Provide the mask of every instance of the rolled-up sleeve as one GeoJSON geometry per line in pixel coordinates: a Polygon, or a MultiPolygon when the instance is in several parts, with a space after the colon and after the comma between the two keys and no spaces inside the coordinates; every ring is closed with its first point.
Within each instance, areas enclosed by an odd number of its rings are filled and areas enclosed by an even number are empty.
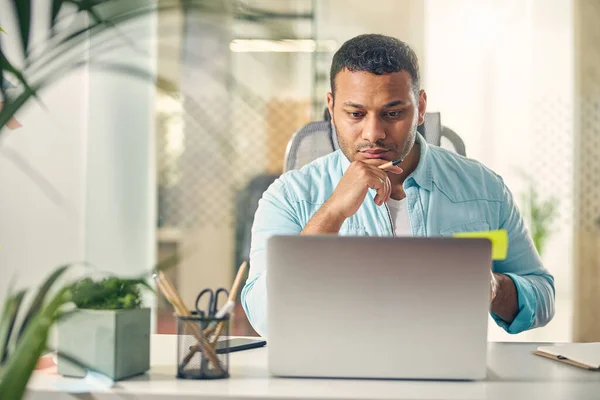
{"type": "Polygon", "coordinates": [[[492,316],[498,325],[505,329],[508,333],[515,334],[533,328],[545,326],[554,316],[554,305],[555,297],[554,278],[544,267],[510,191],[502,181],[503,201],[500,210],[500,228],[507,230],[509,243],[507,256],[505,260],[495,261],[493,266],[494,272],[505,274],[511,278],[515,285],[518,297],[518,313],[510,324],[492,313],[492,316]]]}
{"type": "Polygon", "coordinates": [[[287,192],[283,181],[279,178],[269,187],[260,200],[253,223],[250,253],[250,267],[248,279],[241,293],[241,302],[249,321],[256,332],[262,336],[266,336],[268,324],[267,317],[267,296],[266,277],[267,273],[266,256],[266,247],[268,238],[275,235],[288,235],[299,234],[302,228],[294,208],[294,204],[287,192]]]}

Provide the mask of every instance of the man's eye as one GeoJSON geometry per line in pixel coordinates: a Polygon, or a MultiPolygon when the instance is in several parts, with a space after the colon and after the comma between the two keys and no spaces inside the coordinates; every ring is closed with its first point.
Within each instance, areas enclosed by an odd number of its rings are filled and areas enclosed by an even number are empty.
{"type": "Polygon", "coordinates": [[[390,117],[396,117],[400,115],[401,113],[401,111],[392,111],[387,113],[387,115],[390,117]]]}
{"type": "Polygon", "coordinates": [[[362,113],[358,112],[349,112],[348,114],[353,118],[358,118],[362,117],[362,113]]]}

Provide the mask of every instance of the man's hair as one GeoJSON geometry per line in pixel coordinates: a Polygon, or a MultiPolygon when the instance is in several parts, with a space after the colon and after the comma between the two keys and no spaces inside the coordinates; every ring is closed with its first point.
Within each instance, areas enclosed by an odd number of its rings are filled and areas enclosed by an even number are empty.
{"type": "Polygon", "coordinates": [[[346,41],[334,55],[330,72],[330,79],[331,91],[335,95],[335,79],[337,74],[345,69],[352,72],[359,71],[369,72],[378,75],[388,74],[405,70],[411,75],[413,90],[418,99],[420,87],[420,82],[418,60],[414,51],[405,43],[395,38],[378,34],[363,34],[346,41]]]}

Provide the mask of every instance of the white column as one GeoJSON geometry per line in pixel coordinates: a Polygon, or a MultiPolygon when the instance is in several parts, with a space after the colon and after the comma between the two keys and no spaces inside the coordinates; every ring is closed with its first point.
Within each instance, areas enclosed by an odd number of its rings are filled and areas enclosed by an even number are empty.
{"type": "MultiPolygon", "coordinates": [[[[151,269],[155,262],[155,221],[156,209],[154,111],[155,87],[152,81],[111,70],[97,70],[92,68],[89,80],[89,100],[87,171],[85,242],[85,259],[106,271],[125,276],[140,274],[151,269]]],[[[98,60],[114,62],[136,67],[153,75],[156,69],[156,15],[148,15],[107,34],[92,38],[90,54],[93,63],[98,60]],[[101,43],[105,44],[109,43],[117,44],[115,50],[99,54],[93,49],[101,43]]],[[[141,3],[137,1],[128,1],[126,7],[135,7],[141,3]]],[[[153,305],[152,297],[146,297],[146,306],[153,305]]]]}

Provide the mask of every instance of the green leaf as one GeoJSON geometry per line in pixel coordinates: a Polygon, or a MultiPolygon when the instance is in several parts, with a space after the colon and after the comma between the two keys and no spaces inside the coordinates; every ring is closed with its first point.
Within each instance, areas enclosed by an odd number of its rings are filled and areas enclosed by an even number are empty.
{"type": "Polygon", "coordinates": [[[53,0],[52,2],[51,17],[51,22],[50,26],[52,30],[54,27],[56,23],[56,19],[60,11],[63,4],[63,0],[53,0]]]}
{"type": "Polygon", "coordinates": [[[5,56],[3,52],[0,52],[0,69],[4,70],[9,72],[19,79],[20,83],[22,83],[28,90],[33,91],[34,96],[38,97],[36,93],[31,88],[23,75],[20,71],[10,64],[9,60],[5,56]]]}
{"type": "Polygon", "coordinates": [[[5,56],[3,52],[0,51],[0,70],[9,72],[19,79],[19,80],[23,85],[24,90],[17,98],[13,99],[5,98],[5,103],[2,110],[0,112],[0,129],[8,123],[8,122],[21,107],[32,97],[38,98],[36,89],[32,88],[25,79],[21,72],[12,66],[5,56]]]}
{"type": "Polygon", "coordinates": [[[92,18],[95,22],[101,24],[105,24],[106,22],[97,12],[94,8],[95,5],[97,5],[96,2],[88,0],[79,0],[78,2],[74,2],[76,5],[77,3],[79,7],[79,11],[86,11],[92,18]]]}
{"type": "Polygon", "coordinates": [[[23,337],[18,341],[14,351],[9,358],[3,371],[2,378],[0,382],[0,393],[5,394],[9,394],[11,398],[18,399],[22,399],[26,388],[27,384],[39,358],[47,347],[47,341],[50,328],[57,320],[60,315],[59,311],[62,306],[70,301],[70,285],[62,288],[42,310],[34,318],[26,329],[23,337]]]}
{"type": "Polygon", "coordinates": [[[26,328],[31,321],[35,316],[39,312],[43,305],[48,293],[52,288],[55,283],[64,273],[71,265],[65,265],[54,270],[42,285],[39,289],[21,325],[19,332],[19,337],[22,336],[26,328]]]}
{"type": "MultiPolygon", "coordinates": [[[[28,97],[33,96],[37,98],[39,102],[43,105],[43,104],[37,95],[37,91],[32,88],[27,81],[21,72],[12,65],[5,56],[1,50],[0,52],[0,70],[6,71],[14,75],[18,79],[25,89],[24,92],[28,93],[27,99],[28,97]]],[[[16,110],[11,113],[11,114],[6,121],[2,122],[0,119],[0,127],[4,126],[8,121],[14,114],[16,110]]],[[[4,108],[0,114],[4,112],[4,108]]],[[[5,103],[5,108],[7,108],[6,105],[5,103]]]]}
{"type": "Polygon", "coordinates": [[[552,224],[557,215],[558,211],[559,199],[554,196],[544,199],[535,188],[534,182],[531,178],[527,178],[529,184],[527,193],[524,199],[527,205],[528,217],[531,238],[539,254],[542,255],[548,240],[552,233],[552,224]]]}
{"type": "Polygon", "coordinates": [[[90,278],[83,279],[75,284],[72,291],[72,299],[76,306],[81,309],[97,309],[110,310],[140,308],[141,304],[141,298],[139,286],[140,279],[124,279],[113,277],[109,277],[99,281],[95,281],[90,278]]]}
{"type": "Polygon", "coordinates": [[[8,298],[5,303],[0,321],[0,364],[2,364],[8,359],[10,348],[9,348],[11,341],[15,323],[24,297],[26,293],[26,290],[21,290],[14,295],[8,298]]]}
{"type": "Polygon", "coordinates": [[[23,53],[24,53],[26,58],[29,53],[28,49],[29,47],[29,43],[31,23],[31,0],[12,0],[14,8],[16,12],[19,24],[19,29],[21,37],[23,53]]]}
{"type": "Polygon", "coordinates": [[[11,118],[15,115],[16,111],[20,109],[31,97],[34,97],[34,92],[27,89],[16,98],[9,101],[5,101],[3,108],[0,112],[0,129],[8,123],[11,118]]]}
{"type": "Polygon", "coordinates": [[[2,33],[6,33],[4,34],[8,33],[3,29],[1,28],[3,27],[0,27],[0,32],[2,33]]]}
{"type": "MultiPolygon", "coordinates": [[[[4,101],[6,97],[6,92],[4,86],[4,71],[2,67],[0,65],[0,94],[1,96],[0,101],[4,101]]],[[[2,53],[1,44],[0,42],[0,53],[2,53]]],[[[5,125],[3,125],[0,124],[0,129],[5,125]]],[[[0,57],[3,57],[3,53],[1,56],[0,57]]]]}

